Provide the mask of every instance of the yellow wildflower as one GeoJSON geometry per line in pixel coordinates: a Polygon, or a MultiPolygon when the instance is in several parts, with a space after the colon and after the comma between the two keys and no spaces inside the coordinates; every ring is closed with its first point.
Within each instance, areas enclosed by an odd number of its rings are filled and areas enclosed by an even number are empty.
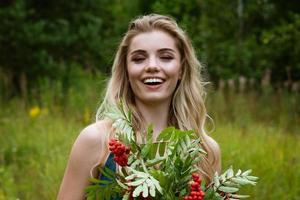
{"type": "Polygon", "coordinates": [[[31,118],[35,118],[40,114],[41,110],[38,106],[36,106],[32,107],[29,111],[29,115],[31,118]]]}

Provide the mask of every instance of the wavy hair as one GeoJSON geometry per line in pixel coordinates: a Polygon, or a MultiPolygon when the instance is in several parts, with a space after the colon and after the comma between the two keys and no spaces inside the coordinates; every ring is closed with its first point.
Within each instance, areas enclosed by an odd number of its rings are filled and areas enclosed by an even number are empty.
{"type": "Polygon", "coordinates": [[[157,30],[166,32],[174,38],[181,55],[182,77],[175,90],[172,99],[169,111],[168,125],[177,127],[182,130],[194,130],[202,140],[201,146],[208,153],[204,160],[199,163],[199,167],[202,175],[206,181],[210,181],[215,171],[219,171],[218,163],[220,163],[220,155],[217,143],[210,137],[206,133],[204,127],[207,115],[207,113],[204,102],[205,94],[205,83],[201,75],[202,66],[196,57],[195,52],[190,40],[185,33],[177,24],[175,20],[170,17],[156,14],[151,14],[135,18],[129,25],[128,29],[119,46],[112,67],[112,74],[107,86],[104,99],[97,112],[96,120],[104,119],[104,114],[107,107],[112,104],[116,104],[122,100],[125,108],[132,111],[133,121],[133,127],[140,132],[144,131],[146,125],[141,114],[135,106],[134,95],[129,83],[128,79],[126,63],[127,55],[130,43],[135,36],[141,33],[149,32],[157,30]]]}

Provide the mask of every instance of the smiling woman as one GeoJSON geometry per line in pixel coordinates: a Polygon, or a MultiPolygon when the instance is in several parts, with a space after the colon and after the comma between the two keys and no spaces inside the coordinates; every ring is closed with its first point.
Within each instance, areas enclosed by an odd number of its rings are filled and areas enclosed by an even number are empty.
{"type": "MultiPolygon", "coordinates": [[[[130,85],[135,97],[135,101],[136,105],[140,110],[150,104],[152,105],[151,109],[155,106],[166,109],[170,106],[173,94],[181,77],[180,54],[174,38],[166,32],[154,30],[150,32],[142,33],[133,38],[129,48],[129,52],[127,58],[127,69],[130,85]]],[[[164,111],[168,114],[168,109],[164,111]]]]}
{"type": "Polygon", "coordinates": [[[90,176],[106,179],[98,173],[96,166],[107,167],[115,171],[118,167],[108,150],[108,140],[115,137],[111,121],[104,116],[108,108],[122,101],[125,111],[132,111],[133,128],[137,135],[137,139],[141,143],[141,136],[146,133],[146,127],[150,124],[154,125],[153,136],[155,140],[160,131],[169,126],[173,126],[182,130],[194,130],[201,140],[201,146],[207,153],[206,157],[199,164],[199,171],[201,178],[209,182],[216,171],[220,173],[220,153],[218,144],[205,133],[204,125],[207,116],[203,98],[205,94],[204,87],[200,71],[202,67],[199,62],[189,39],[182,29],[178,27],[176,21],[169,17],[155,14],[138,17],[130,23],[128,30],[119,46],[112,68],[112,75],[108,83],[104,99],[97,113],[97,121],[83,130],[78,137],[72,149],[69,160],[57,199],[85,199],[84,189],[89,183],[90,176]]]}

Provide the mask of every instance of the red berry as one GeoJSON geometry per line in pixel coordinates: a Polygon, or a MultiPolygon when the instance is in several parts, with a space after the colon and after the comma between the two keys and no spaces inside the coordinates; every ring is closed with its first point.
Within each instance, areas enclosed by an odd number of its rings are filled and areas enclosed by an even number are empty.
{"type": "Polygon", "coordinates": [[[114,139],[111,139],[109,143],[109,149],[114,155],[114,161],[120,165],[121,166],[126,166],[128,161],[128,155],[130,152],[130,148],[126,147],[125,145],[118,141],[114,139]]]}
{"type": "Polygon", "coordinates": [[[196,179],[200,178],[199,174],[195,173],[193,173],[192,176],[193,180],[195,178],[196,179]]]}

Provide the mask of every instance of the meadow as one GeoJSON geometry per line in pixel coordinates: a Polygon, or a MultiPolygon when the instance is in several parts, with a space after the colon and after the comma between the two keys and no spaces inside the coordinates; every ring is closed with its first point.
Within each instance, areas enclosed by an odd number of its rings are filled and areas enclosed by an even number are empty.
{"type": "MultiPolygon", "coordinates": [[[[99,104],[102,90],[105,82],[105,77],[79,74],[74,80],[70,89],[65,91],[60,82],[54,83],[44,80],[31,95],[31,100],[26,102],[18,97],[9,101],[1,101],[0,120],[0,200],[55,199],[57,194],[69,153],[73,143],[80,131],[88,124],[93,122],[96,109],[99,104]]],[[[242,193],[246,193],[251,195],[250,199],[264,200],[271,199],[300,200],[300,158],[299,154],[300,144],[300,95],[287,92],[276,93],[270,89],[265,91],[248,91],[242,94],[227,91],[221,92],[210,89],[206,99],[208,110],[213,122],[208,120],[207,129],[211,136],[215,138],[220,145],[222,153],[222,165],[223,169],[227,168],[232,165],[234,169],[253,169],[253,174],[260,178],[256,187],[249,187],[242,189],[242,193]]]]}

